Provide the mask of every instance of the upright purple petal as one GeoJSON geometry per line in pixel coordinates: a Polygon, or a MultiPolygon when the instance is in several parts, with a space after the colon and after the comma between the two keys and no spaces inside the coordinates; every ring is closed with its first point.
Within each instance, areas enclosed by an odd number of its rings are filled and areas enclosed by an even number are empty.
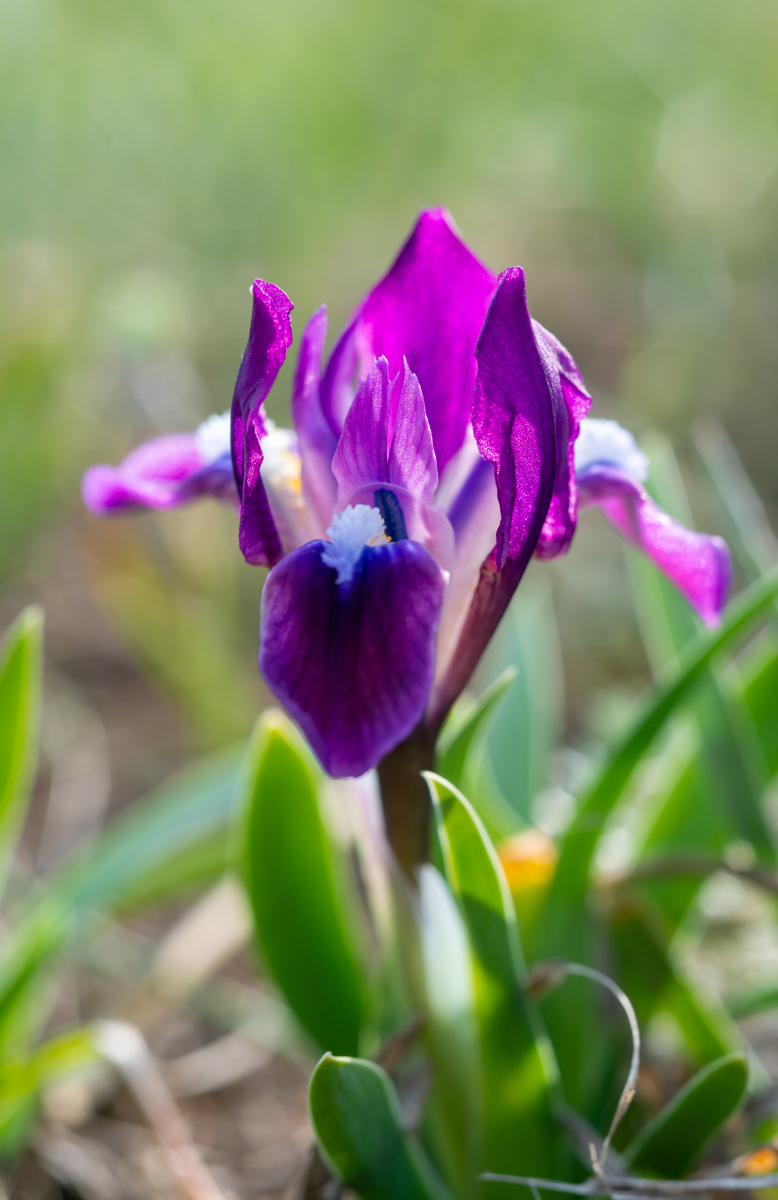
{"type": "Polygon", "coordinates": [[[338,484],[338,495],[341,500],[346,499],[364,484],[379,481],[388,483],[388,443],[393,391],[387,360],[381,357],[375,364],[359,387],[347,415],[332,463],[332,470],[338,484]]]}
{"type": "Polygon", "coordinates": [[[249,336],[236,381],[232,405],[232,458],[241,506],[239,537],[240,547],[248,562],[257,565],[272,566],[282,555],[282,545],[275,526],[260,472],[263,456],[259,440],[265,433],[263,404],[286,357],[286,352],[292,341],[290,314],[293,306],[283,291],[271,283],[256,279],[252,289],[253,305],[249,336]]]}
{"type": "Polygon", "coordinates": [[[363,376],[374,359],[383,355],[388,359],[390,378],[402,370],[404,357],[418,378],[425,400],[439,472],[461,446],[470,417],[470,404],[475,374],[474,348],[497,280],[465,246],[444,208],[422,212],[414,229],[389,272],[367,296],[334,349],[323,380],[321,404],[335,434],[341,431],[349,398],[347,385],[356,370],[363,376]]]}
{"type": "Polygon", "coordinates": [[[425,503],[433,504],[438,483],[438,471],[432,436],[419,379],[404,362],[402,381],[395,386],[395,406],[393,410],[393,425],[388,456],[388,482],[406,489],[425,503]]]}
{"type": "Polygon", "coordinates": [[[437,466],[424,400],[417,378],[404,363],[402,381],[391,381],[386,358],[379,358],[360,385],[347,415],[332,464],[332,470],[338,484],[338,499],[343,502],[368,483],[383,482],[408,492],[424,504],[433,504],[438,480],[437,466]]]}
{"type": "Polygon", "coordinates": [[[527,306],[524,271],[515,266],[502,274],[477,345],[478,374],[473,397],[473,429],[481,455],[494,465],[501,518],[496,540],[496,563],[499,570],[510,559],[525,566],[534,551],[554,493],[557,459],[556,431],[561,422],[565,404],[558,375],[548,365],[548,350],[539,346],[527,306]]]}
{"type": "MultiPolygon", "coordinates": [[[[463,554],[471,558],[456,575],[457,595],[445,616],[445,661],[437,679],[426,718],[432,728],[438,727],[466,684],[505,611],[538,542],[554,491],[557,463],[557,430],[565,404],[558,373],[548,368],[548,347],[539,345],[527,307],[524,272],[516,266],[502,273],[476,347],[478,370],[472,404],[473,432],[481,455],[493,468],[500,514],[494,550],[481,563],[473,591],[470,584],[473,553],[479,550],[481,530],[472,527],[454,505],[449,509],[463,554]]],[[[469,482],[487,521],[494,495],[481,472],[477,470],[469,482]]]]}
{"type": "Polygon", "coordinates": [[[410,540],[364,549],[348,582],[338,584],[336,570],[321,559],[329,543],[309,542],[286,558],[269,574],[263,593],[259,665],[270,687],[300,725],[325,769],[333,776],[360,776],[410,733],[422,717],[433,680],[436,636],[445,586],[441,570],[425,549],[410,540]]]}
{"type": "Polygon", "coordinates": [[[100,516],[141,507],[167,509],[206,495],[230,502],[237,499],[231,464],[228,456],[208,463],[203,459],[194,433],[162,435],[135,447],[118,466],[96,465],[86,470],[82,483],[82,496],[87,509],[100,516]]]}
{"type": "Polygon", "coordinates": [[[298,436],[302,465],[302,487],[308,510],[314,518],[320,535],[324,532],[331,519],[336,499],[337,488],[332,469],[332,459],[338,442],[322,412],[320,400],[320,366],[327,328],[326,306],[322,306],[310,319],[301,337],[299,355],[292,388],[291,407],[293,423],[298,436]]]}
{"type": "Polygon", "coordinates": [[[650,498],[642,486],[616,465],[595,464],[578,475],[579,501],[581,507],[599,506],[611,522],[626,539],[649,556],[679,590],[708,627],[718,626],[728,596],[731,579],[731,561],[728,548],[721,538],[692,531],[675,521],[650,498]]]}
{"type": "Polygon", "coordinates": [[[580,421],[589,411],[591,399],[575,361],[563,345],[537,322],[533,322],[536,336],[544,361],[547,377],[553,381],[552,387],[560,387],[564,404],[555,406],[556,424],[556,472],[553,496],[534,555],[542,560],[554,558],[568,551],[577,523],[577,491],[574,464],[574,445],[579,433],[580,421]]]}

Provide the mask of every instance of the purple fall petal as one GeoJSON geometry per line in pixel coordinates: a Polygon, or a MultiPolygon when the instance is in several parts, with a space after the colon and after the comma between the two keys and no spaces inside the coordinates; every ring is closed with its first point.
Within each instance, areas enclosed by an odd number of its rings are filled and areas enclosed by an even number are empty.
{"type": "Polygon", "coordinates": [[[302,485],[304,497],[317,526],[319,534],[323,534],[330,520],[336,499],[337,486],[332,471],[332,460],[336,447],[336,439],[322,413],[319,395],[320,366],[327,328],[326,306],[322,306],[310,319],[302,335],[292,391],[291,406],[293,424],[297,433],[302,464],[302,485]]]}
{"type": "Polygon", "coordinates": [[[524,271],[515,266],[502,274],[477,345],[478,374],[473,397],[473,430],[482,457],[494,465],[501,518],[496,540],[496,564],[500,570],[508,559],[527,564],[538,541],[553,495],[556,471],[556,431],[565,407],[558,376],[548,369],[548,350],[540,351],[527,306],[524,271]]]}
{"type": "Polygon", "coordinates": [[[98,516],[140,507],[168,509],[207,494],[226,501],[237,499],[231,463],[228,457],[209,463],[204,462],[193,433],[166,435],[152,439],[135,448],[118,466],[96,465],[86,470],[82,483],[82,497],[87,508],[98,516]]]}
{"type": "Polygon", "coordinates": [[[474,348],[497,280],[465,246],[444,208],[422,212],[412,233],[389,272],[367,296],[334,349],[322,384],[322,406],[334,432],[340,433],[349,399],[347,384],[355,371],[366,372],[374,358],[386,355],[391,378],[402,370],[404,357],[419,380],[425,401],[438,467],[441,472],[462,443],[470,417],[470,403],[475,375],[474,348]]]}
{"type": "Polygon", "coordinates": [[[626,539],[650,557],[680,591],[708,627],[718,626],[728,596],[731,579],[731,560],[727,545],[721,538],[692,531],[675,521],[650,498],[642,486],[616,466],[595,465],[578,476],[579,507],[599,506],[611,522],[626,539]]]}
{"type": "Polygon", "coordinates": [[[253,305],[249,336],[236,381],[232,405],[232,455],[236,482],[241,503],[239,538],[240,547],[248,562],[255,565],[273,566],[283,552],[260,473],[263,456],[259,440],[265,433],[263,404],[285,359],[292,337],[290,316],[293,306],[283,291],[274,285],[257,279],[252,287],[253,305]]]}
{"type": "Polygon", "coordinates": [[[537,341],[543,357],[547,376],[554,390],[560,387],[564,403],[555,405],[556,425],[556,473],[553,496],[534,555],[541,559],[551,559],[567,552],[575,531],[577,520],[577,490],[574,466],[574,445],[579,432],[579,422],[589,411],[591,399],[575,361],[563,345],[538,323],[533,321],[537,341]]]}
{"type": "Polygon", "coordinates": [[[334,776],[360,776],[410,733],[421,718],[433,681],[436,637],[445,585],[441,570],[425,549],[409,540],[363,550],[349,583],[336,583],[336,571],[321,560],[328,543],[309,542],[286,558],[269,574],[263,593],[259,665],[270,687],[300,725],[327,772],[334,776]]]}

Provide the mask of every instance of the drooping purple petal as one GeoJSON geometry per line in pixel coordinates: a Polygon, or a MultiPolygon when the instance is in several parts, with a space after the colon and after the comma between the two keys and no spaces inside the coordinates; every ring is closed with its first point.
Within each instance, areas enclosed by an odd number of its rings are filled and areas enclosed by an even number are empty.
{"type": "Polygon", "coordinates": [[[271,283],[256,279],[252,287],[253,305],[249,336],[236,381],[232,405],[232,456],[236,482],[241,503],[239,538],[240,547],[248,562],[255,565],[273,566],[284,552],[275,526],[260,472],[263,457],[260,441],[265,432],[263,404],[285,359],[286,352],[292,341],[290,314],[293,306],[283,291],[271,283]]]}
{"type": "Polygon", "coordinates": [[[569,547],[577,524],[577,491],[574,464],[574,445],[579,432],[579,422],[589,411],[591,399],[575,361],[563,345],[537,322],[532,321],[537,341],[544,359],[547,377],[558,381],[564,403],[555,406],[556,422],[556,472],[553,496],[534,555],[541,559],[551,559],[565,553],[569,547]]]}
{"type": "Polygon", "coordinates": [[[85,472],[82,482],[82,499],[90,511],[101,516],[140,507],[163,509],[174,507],[206,494],[233,503],[237,497],[230,458],[226,455],[210,463],[203,460],[194,432],[160,436],[137,446],[118,466],[94,465],[85,472]]]}
{"type": "Polygon", "coordinates": [[[404,357],[418,378],[425,401],[439,472],[443,470],[462,443],[470,417],[470,403],[475,375],[474,348],[497,280],[465,246],[444,208],[422,212],[414,229],[390,270],[361,304],[332,353],[322,384],[322,406],[335,434],[341,431],[350,397],[347,386],[356,369],[363,376],[377,357],[387,356],[391,378],[402,370],[404,357]]]}
{"type": "Polygon", "coordinates": [[[728,596],[731,579],[731,560],[727,545],[721,538],[692,531],[675,521],[650,498],[642,486],[621,469],[605,464],[595,464],[578,475],[579,503],[581,508],[599,506],[611,522],[626,539],[649,556],[685,597],[704,623],[710,627],[718,626],[728,596]]]}
{"type": "Polygon", "coordinates": [[[536,547],[554,491],[557,459],[557,433],[565,408],[558,373],[549,368],[547,348],[541,351],[527,307],[524,271],[516,266],[502,274],[475,351],[479,369],[473,396],[473,431],[482,457],[494,465],[501,518],[496,540],[496,564],[500,570],[508,559],[526,564],[536,547]]]}
{"type": "Polygon", "coordinates": [[[310,319],[302,335],[292,391],[291,408],[293,423],[298,436],[302,465],[302,488],[307,507],[318,528],[318,536],[322,535],[330,522],[336,499],[337,487],[332,470],[332,459],[338,442],[322,413],[319,393],[321,360],[327,329],[326,307],[322,306],[310,319]]]}
{"type": "Polygon", "coordinates": [[[300,725],[325,769],[333,776],[361,776],[410,733],[421,718],[433,680],[436,637],[445,584],[441,570],[425,549],[409,540],[363,550],[349,582],[338,584],[336,570],[321,560],[328,543],[318,541],[307,544],[284,559],[268,576],[263,593],[259,665],[270,687],[300,725]]]}

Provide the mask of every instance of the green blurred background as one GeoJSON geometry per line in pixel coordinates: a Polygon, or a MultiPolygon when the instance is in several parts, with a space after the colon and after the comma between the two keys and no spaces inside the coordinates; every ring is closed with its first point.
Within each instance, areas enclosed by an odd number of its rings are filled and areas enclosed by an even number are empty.
{"type": "MultiPolygon", "coordinates": [[[[79,474],[92,461],[115,461],[137,441],[163,431],[191,428],[210,412],[226,409],[249,322],[249,284],[257,274],[282,285],[296,304],[296,329],[326,300],[334,335],[361,294],[388,265],[422,205],[447,204],[470,245],[496,270],[518,262],[526,268],[532,312],[573,350],[595,397],[594,415],[615,415],[639,434],[656,426],[671,434],[687,466],[699,524],[715,529],[717,516],[697,481],[687,434],[697,416],[713,412],[724,421],[767,505],[778,505],[775,465],[778,289],[776,219],[778,8],[771,0],[447,0],[328,0],[159,0],[112,6],[89,0],[0,0],[0,615],[4,623],[31,597],[48,608],[50,684],[68,712],[87,708],[106,728],[117,804],[195,752],[243,735],[266,697],[255,668],[257,609],[263,574],[238,560],[233,515],[206,503],[172,514],[101,523],[81,512],[79,474]]],[[[599,517],[589,514],[568,561],[543,571],[553,582],[568,684],[568,724],[574,735],[592,721],[591,689],[638,686],[644,666],[619,549],[599,517]]],[[[269,401],[270,415],[285,419],[289,368],[269,401]]]]}

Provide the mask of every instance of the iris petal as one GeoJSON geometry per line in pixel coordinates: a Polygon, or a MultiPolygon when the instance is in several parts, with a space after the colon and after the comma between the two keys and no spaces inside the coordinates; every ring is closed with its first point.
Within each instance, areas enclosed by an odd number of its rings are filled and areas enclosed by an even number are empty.
{"type": "Polygon", "coordinates": [[[500,570],[508,559],[526,564],[534,550],[544,524],[554,490],[556,471],[556,432],[564,402],[558,380],[548,370],[529,315],[523,270],[517,266],[503,273],[476,348],[478,372],[473,398],[473,429],[482,457],[494,464],[501,518],[496,540],[496,564],[500,570]]]}
{"type": "Polygon", "coordinates": [[[535,556],[541,559],[555,558],[568,550],[577,525],[577,489],[574,465],[574,445],[579,434],[580,421],[589,411],[591,400],[578,367],[565,347],[549,332],[533,321],[536,338],[543,354],[545,369],[553,388],[561,391],[563,403],[555,406],[556,428],[556,475],[551,503],[535,551],[535,556]]]}
{"type": "Polygon", "coordinates": [[[436,637],[445,588],[444,575],[425,548],[411,541],[365,548],[348,583],[338,584],[336,570],[321,561],[326,542],[308,543],[284,559],[268,576],[263,593],[259,664],[267,682],[300,725],[327,772],[334,776],[361,776],[410,733],[421,719],[433,681],[436,637]]]}
{"type": "Polygon", "coordinates": [[[290,315],[293,306],[283,291],[274,285],[257,279],[252,287],[253,305],[249,336],[235,385],[232,406],[232,455],[236,482],[241,503],[239,538],[240,548],[248,562],[255,565],[272,566],[283,554],[281,541],[273,519],[260,472],[263,456],[260,441],[265,432],[263,404],[283,363],[292,338],[290,315]]]}
{"type": "Polygon", "coordinates": [[[330,520],[335,503],[337,487],[332,471],[332,461],[337,441],[322,413],[320,398],[320,367],[327,327],[326,307],[322,306],[310,319],[302,335],[292,390],[291,407],[293,422],[298,437],[302,463],[302,487],[309,513],[318,526],[318,534],[323,534],[330,520]]]}
{"type": "Polygon", "coordinates": [[[231,461],[226,457],[204,464],[194,433],[166,435],[152,439],[136,447],[118,466],[96,465],[86,470],[82,483],[82,495],[86,507],[98,516],[140,507],[167,509],[206,495],[228,501],[235,501],[236,494],[231,461]]]}
{"type": "Polygon", "coordinates": [[[341,431],[350,399],[348,384],[356,371],[363,377],[376,357],[386,356],[391,379],[403,368],[403,358],[418,377],[425,401],[438,467],[441,472],[462,444],[470,417],[470,404],[475,374],[474,348],[497,280],[461,240],[448,213],[443,208],[422,212],[414,229],[392,267],[362,303],[334,349],[323,380],[322,405],[335,433],[341,431]]]}
{"type": "Polygon", "coordinates": [[[675,521],[650,498],[643,487],[616,466],[596,465],[583,472],[578,479],[580,507],[599,506],[611,522],[626,539],[645,553],[679,590],[707,626],[718,626],[728,595],[731,578],[731,560],[728,548],[721,538],[692,531],[675,521]]]}

